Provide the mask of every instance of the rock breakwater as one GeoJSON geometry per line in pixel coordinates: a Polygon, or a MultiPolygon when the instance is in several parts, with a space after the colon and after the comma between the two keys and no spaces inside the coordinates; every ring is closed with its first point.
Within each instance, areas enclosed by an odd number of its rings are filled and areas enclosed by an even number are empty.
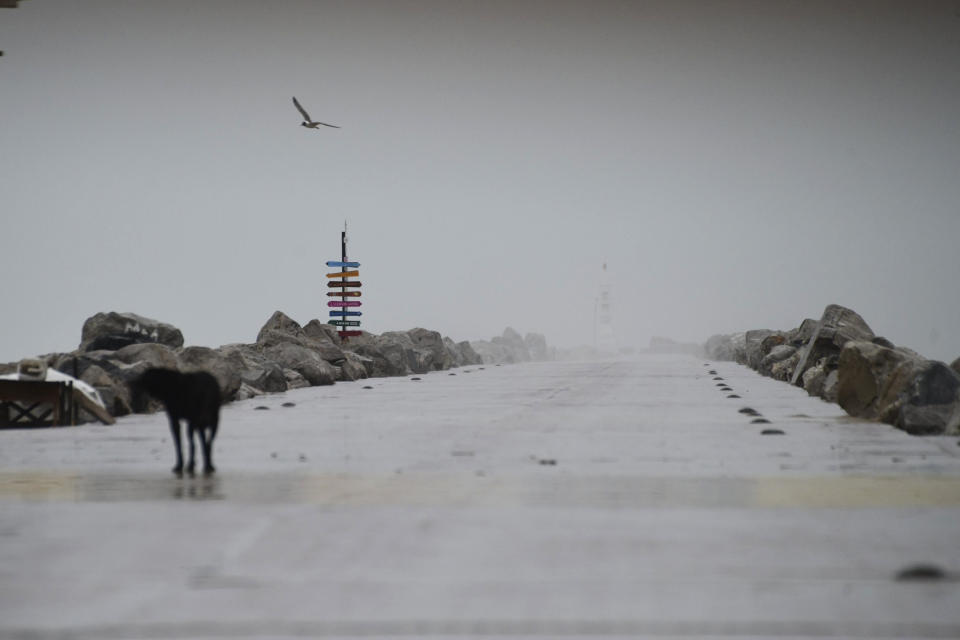
{"type": "Polygon", "coordinates": [[[704,351],[709,358],[736,362],[748,366],[764,375],[802,387],[810,394],[838,404],[850,415],[885,422],[914,435],[960,435],[960,357],[950,365],[925,358],[909,348],[895,345],[884,337],[877,336],[863,318],[853,310],[832,303],[826,307],[818,320],[804,319],[798,327],[788,330],[755,329],[740,333],[715,335],[706,340],[704,351]]]}
{"type": "MultiPolygon", "coordinates": [[[[261,328],[254,343],[225,344],[219,347],[185,346],[182,331],[169,324],[132,313],[98,313],[83,323],[79,348],[72,352],[39,356],[48,366],[92,385],[101,395],[108,411],[115,416],[160,410],[158,403],[131,395],[129,383],[150,367],[162,367],[183,371],[206,370],[217,378],[226,402],[294,389],[376,377],[413,375],[470,365],[511,363],[552,358],[552,351],[541,334],[529,334],[524,338],[510,327],[490,341],[455,341],[432,330],[421,328],[375,334],[364,332],[344,343],[333,326],[314,320],[302,326],[281,311],[276,311],[261,328]]],[[[17,363],[0,365],[0,373],[17,371],[17,363]]]]}

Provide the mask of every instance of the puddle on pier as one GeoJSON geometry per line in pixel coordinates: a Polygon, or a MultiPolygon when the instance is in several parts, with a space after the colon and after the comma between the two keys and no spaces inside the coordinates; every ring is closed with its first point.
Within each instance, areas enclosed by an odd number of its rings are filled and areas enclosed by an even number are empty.
{"type": "Polygon", "coordinates": [[[37,472],[0,472],[0,502],[73,502],[78,503],[192,501],[221,501],[256,504],[313,504],[353,506],[541,507],[573,508],[835,508],[931,506],[960,507],[960,479],[949,477],[833,477],[687,478],[622,476],[563,476],[444,474],[330,474],[228,473],[211,476],[162,477],[155,474],[109,474],[37,472]]]}

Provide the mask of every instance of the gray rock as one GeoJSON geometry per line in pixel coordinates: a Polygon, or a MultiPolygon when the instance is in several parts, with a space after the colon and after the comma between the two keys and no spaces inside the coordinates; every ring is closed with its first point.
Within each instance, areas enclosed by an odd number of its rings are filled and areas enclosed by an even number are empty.
{"type": "Polygon", "coordinates": [[[288,387],[290,390],[309,387],[310,385],[309,381],[297,371],[290,369],[284,369],[284,373],[288,387]]]}
{"type": "MultiPolygon", "coordinates": [[[[761,374],[773,377],[774,366],[794,356],[797,352],[797,348],[791,345],[781,343],[771,348],[759,363],[758,370],[761,374]]],[[[783,338],[783,336],[777,336],[775,337],[783,338]]]]}
{"type": "Polygon", "coordinates": [[[338,366],[344,359],[343,351],[333,340],[317,321],[313,324],[309,335],[300,325],[280,311],[276,311],[260,330],[257,337],[257,343],[263,350],[282,344],[292,344],[315,351],[324,360],[338,366]]]}
{"type": "MultiPolygon", "coordinates": [[[[281,392],[287,390],[287,382],[284,372],[283,367],[265,357],[256,345],[231,344],[220,347],[219,351],[238,372],[241,380],[241,385],[246,385],[260,392],[281,392]]],[[[240,390],[236,398],[240,400],[240,390]]]]}
{"type": "Polygon", "coordinates": [[[484,363],[479,354],[474,350],[469,341],[462,341],[456,344],[464,360],[464,366],[476,365],[484,363]]]}
{"type": "MultiPolygon", "coordinates": [[[[239,401],[256,397],[264,394],[263,391],[244,382],[242,382],[235,396],[235,400],[239,401]]],[[[286,382],[284,382],[284,386],[286,387],[286,382]]]]}
{"type": "Polygon", "coordinates": [[[960,414],[960,376],[944,363],[924,359],[908,349],[890,349],[865,340],[847,343],[840,356],[837,401],[849,414],[870,419],[878,419],[916,435],[950,433],[960,414]]]}
{"type": "MultiPolygon", "coordinates": [[[[515,362],[523,362],[531,360],[531,356],[526,344],[520,334],[511,327],[507,327],[499,339],[500,343],[502,344],[512,352],[515,362]]],[[[494,342],[499,341],[495,337],[494,342]]]]}
{"type": "Polygon", "coordinates": [[[450,338],[445,336],[443,339],[444,347],[450,355],[452,359],[452,367],[460,367],[466,365],[460,346],[450,338]]]}
{"type": "Polygon", "coordinates": [[[944,363],[928,360],[906,388],[898,397],[899,406],[893,424],[911,434],[920,435],[949,433],[955,423],[954,416],[960,416],[960,376],[944,363]]]}
{"type": "Polygon", "coordinates": [[[82,328],[79,351],[108,350],[116,350],[129,345],[139,343],[160,343],[174,349],[182,347],[184,342],[182,332],[172,325],[131,313],[106,312],[96,314],[85,321],[82,328]]]}
{"type": "Polygon", "coordinates": [[[827,402],[837,403],[837,398],[839,378],[839,373],[838,369],[834,368],[827,373],[820,395],[821,398],[827,402]]]}
{"type": "Polygon", "coordinates": [[[480,357],[483,364],[508,364],[517,362],[515,355],[506,345],[498,341],[486,341],[481,340],[470,342],[471,347],[480,357]]]}
{"type": "Polygon", "coordinates": [[[422,328],[415,328],[407,332],[410,337],[415,349],[427,352],[429,357],[427,364],[428,370],[445,370],[454,365],[454,358],[447,348],[440,333],[422,328]]]}
{"type": "Polygon", "coordinates": [[[719,334],[711,336],[706,342],[704,346],[704,351],[707,358],[719,361],[737,361],[737,348],[738,344],[742,339],[745,344],[745,334],[740,333],[738,334],[719,334]]]}
{"type": "Polygon", "coordinates": [[[145,362],[153,367],[179,370],[182,364],[176,352],[171,348],[165,345],[157,343],[137,343],[116,350],[110,358],[128,364],[133,364],[137,362],[145,362]]]}
{"type": "Polygon", "coordinates": [[[129,387],[108,374],[106,370],[94,363],[86,367],[79,379],[91,385],[98,391],[107,411],[113,416],[117,417],[127,415],[133,412],[131,393],[129,387]]]}
{"type": "Polygon", "coordinates": [[[810,368],[803,374],[802,381],[802,387],[807,391],[809,395],[819,397],[823,392],[827,374],[824,364],[826,359],[824,358],[816,365],[810,368]]]}
{"type": "Polygon", "coordinates": [[[770,369],[770,377],[781,381],[788,382],[792,377],[794,371],[799,361],[800,356],[799,349],[790,345],[783,345],[781,346],[791,347],[795,350],[790,356],[773,364],[770,369]]]}
{"type": "Polygon", "coordinates": [[[921,359],[895,349],[891,349],[866,341],[850,341],[841,352],[839,360],[839,379],[837,393],[838,404],[850,415],[871,419],[880,419],[924,363],[921,359]]]}
{"type": "Polygon", "coordinates": [[[403,347],[397,343],[386,341],[379,343],[375,341],[371,341],[349,346],[352,352],[361,358],[369,377],[403,376],[408,375],[410,371],[407,365],[403,347]]]}
{"type": "Polygon", "coordinates": [[[432,370],[431,364],[433,356],[432,351],[418,348],[408,332],[395,331],[382,333],[376,340],[376,345],[381,348],[388,357],[394,358],[398,350],[401,354],[408,369],[414,373],[425,373],[432,370]]]}
{"type": "Polygon", "coordinates": [[[337,381],[353,381],[368,378],[368,374],[365,361],[370,360],[353,352],[344,351],[345,358],[338,367],[339,371],[337,381]]]}
{"type": "MultiPolygon", "coordinates": [[[[100,394],[108,412],[115,416],[122,416],[134,412],[151,412],[159,410],[163,407],[159,402],[146,397],[133,399],[129,385],[130,381],[152,366],[166,366],[169,362],[166,356],[173,355],[172,368],[176,368],[179,363],[172,351],[160,344],[142,345],[150,348],[146,351],[153,355],[145,360],[132,360],[128,363],[114,357],[117,352],[104,350],[66,354],[51,354],[48,358],[49,366],[69,375],[76,377],[94,386],[100,394]]],[[[127,351],[128,357],[136,351],[127,351]]]]}
{"type": "MultiPolygon", "coordinates": [[[[338,373],[337,368],[325,360],[314,350],[292,342],[282,342],[265,348],[263,352],[266,357],[275,362],[285,369],[290,369],[297,372],[305,378],[311,386],[327,385],[335,383],[338,373]]],[[[288,388],[290,388],[290,380],[288,376],[288,388]]]]}
{"type": "Polygon", "coordinates": [[[342,347],[342,340],[338,333],[338,328],[334,326],[320,321],[321,320],[313,319],[303,327],[303,334],[310,338],[325,342],[329,342],[338,347],[342,347]]]}
{"type": "Polygon", "coordinates": [[[235,364],[221,352],[208,347],[192,346],[181,350],[178,354],[181,364],[181,370],[185,372],[194,371],[205,371],[213,375],[220,385],[223,402],[228,402],[233,400],[242,382],[240,373],[235,364]]]}
{"type": "Polygon", "coordinates": [[[807,318],[802,321],[800,326],[785,333],[786,343],[799,348],[805,345],[815,333],[819,321],[814,319],[807,318]]]}
{"type": "Polygon", "coordinates": [[[531,358],[536,361],[545,361],[550,359],[550,355],[546,339],[542,334],[536,333],[527,333],[524,337],[524,343],[531,358]]]}
{"type": "MultiPolygon", "coordinates": [[[[759,329],[757,330],[749,330],[745,334],[746,365],[755,370],[759,368],[761,362],[766,354],[764,351],[764,345],[769,344],[766,339],[778,333],[768,329],[759,329]]],[[[782,342],[782,335],[779,340],[782,342]]]]}
{"type": "Polygon", "coordinates": [[[814,366],[819,359],[826,356],[838,356],[846,343],[850,341],[871,341],[874,337],[873,332],[863,319],[855,312],[839,305],[831,304],[826,307],[814,332],[803,348],[800,359],[791,379],[791,384],[797,384],[809,367],[814,366]]]}
{"type": "Polygon", "coordinates": [[[957,373],[960,374],[960,357],[959,357],[953,361],[950,365],[950,368],[957,373]]]}

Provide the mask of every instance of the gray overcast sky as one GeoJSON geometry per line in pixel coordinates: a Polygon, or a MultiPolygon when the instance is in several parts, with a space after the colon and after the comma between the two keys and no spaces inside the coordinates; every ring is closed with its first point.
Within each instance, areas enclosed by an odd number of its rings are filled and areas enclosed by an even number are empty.
{"type": "Polygon", "coordinates": [[[364,328],[375,332],[424,326],[459,339],[489,338],[509,324],[521,331],[541,331],[555,345],[590,344],[600,265],[608,261],[618,340],[643,347],[653,334],[700,342],[713,333],[758,328],[792,328],[833,301],[856,309],[878,333],[933,358],[952,360],[960,352],[960,2],[521,2],[399,2],[26,0],[0,14],[0,300],[0,361],[77,347],[83,320],[98,311],[132,311],[180,326],[189,345],[253,341],[262,323],[278,308],[302,323],[326,316],[325,261],[338,257],[342,221],[350,220],[351,257],[362,262],[364,328]],[[314,117],[343,129],[304,130],[291,102],[295,94],[314,117]]]}

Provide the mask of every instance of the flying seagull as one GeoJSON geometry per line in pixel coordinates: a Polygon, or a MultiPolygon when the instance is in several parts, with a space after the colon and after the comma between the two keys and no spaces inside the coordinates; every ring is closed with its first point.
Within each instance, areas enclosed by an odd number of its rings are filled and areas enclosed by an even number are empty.
{"type": "Polygon", "coordinates": [[[295,97],[293,97],[293,103],[302,115],[304,120],[300,125],[308,128],[315,129],[320,125],[333,128],[341,128],[338,126],[317,121],[313,121],[308,114],[295,97]]]}

